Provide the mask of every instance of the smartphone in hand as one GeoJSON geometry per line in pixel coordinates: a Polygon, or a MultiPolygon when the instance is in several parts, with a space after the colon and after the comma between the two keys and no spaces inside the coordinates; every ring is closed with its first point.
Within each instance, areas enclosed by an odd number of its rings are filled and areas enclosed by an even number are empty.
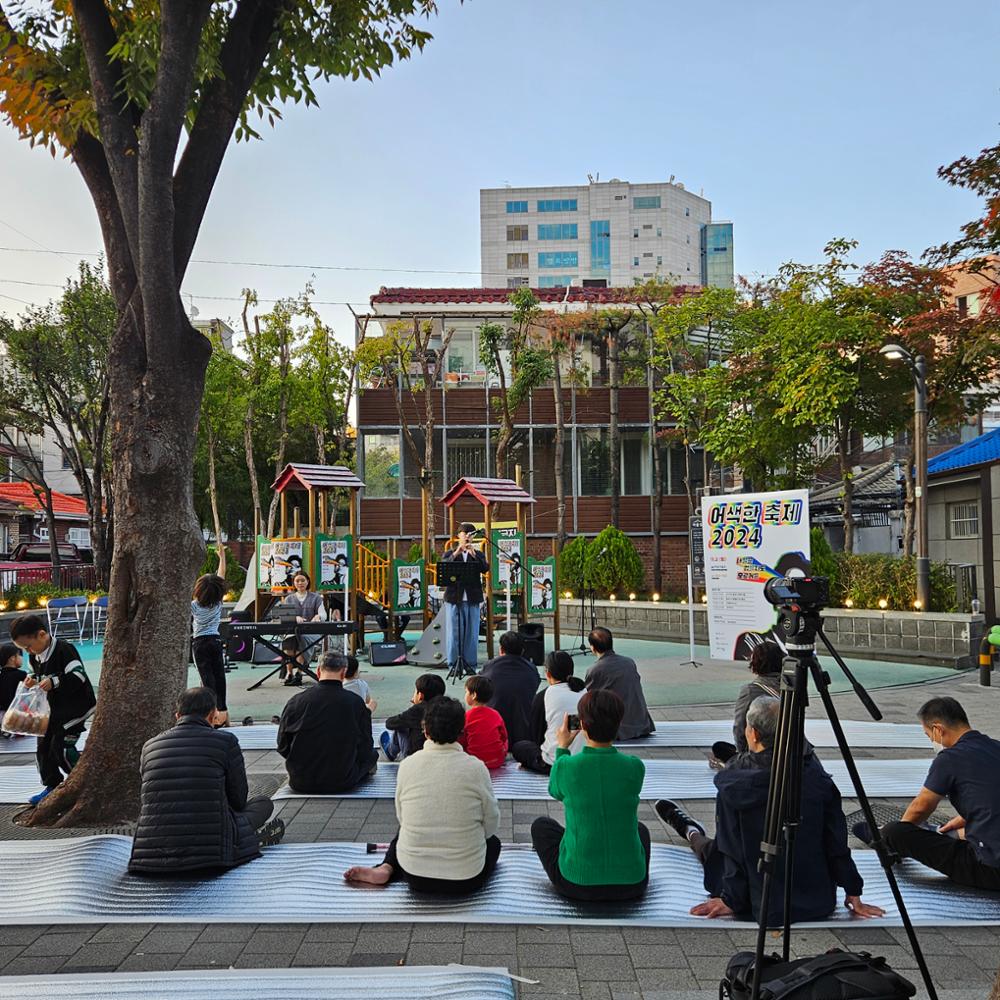
{"type": "Polygon", "coordinates": [[[580,716],[573,714],[568,715],[567,726],[570,731],[578,731],[581,729],[580,716]]]}

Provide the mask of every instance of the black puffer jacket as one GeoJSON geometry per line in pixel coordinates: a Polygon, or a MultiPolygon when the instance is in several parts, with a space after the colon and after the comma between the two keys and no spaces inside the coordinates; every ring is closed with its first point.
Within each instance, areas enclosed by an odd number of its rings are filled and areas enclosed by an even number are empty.
{"type": "Polygon", "coordinates": [[[244,759],[236,736],[224,730],[214,730],[204,717],[184,716],[170,729],[150,739],[143,747],[141,758],[141,808],[128,869],[134,873],[158,874],[231,868],[260,856],[256,832],[247,818],[239,813],[247,806],[248,790],[244,759]]]}

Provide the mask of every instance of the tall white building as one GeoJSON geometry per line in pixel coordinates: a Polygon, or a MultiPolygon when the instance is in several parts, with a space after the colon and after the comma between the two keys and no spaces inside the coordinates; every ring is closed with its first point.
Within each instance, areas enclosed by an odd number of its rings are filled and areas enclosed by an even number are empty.
{"type": "Polygon", "coordinates": [[[732,223],[712,221],[711,202],[674,182],[636,184],[614,179],[577,186],[481,189],[480,198],[482,286],[551,288],[572,285],[595,287],[629,286],[655,276],[679,283],[733,287],[733,252],[732,223]]]}

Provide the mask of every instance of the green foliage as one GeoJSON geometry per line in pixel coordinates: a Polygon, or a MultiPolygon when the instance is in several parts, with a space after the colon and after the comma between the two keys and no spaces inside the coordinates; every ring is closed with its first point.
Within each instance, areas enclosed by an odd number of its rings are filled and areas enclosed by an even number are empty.
{"type": "Polygon", "coordinates": [[[609,525],[598,534],[587,548],[586,561],[586,571],[590,586],[600,595],[615,593],[621,595],[641,589],[644,577],[644,565],[630,537],[619,529],[609,525]]]}
{"type": "Polygon", "coordinates": [[[49,582],[41,581],[33,581],[28,583],[18,584],[0,593],[0,602],[7,602],[7,611],[38,612],[41,598],[51,598],[74,596],[93,596],[94,592],[69,589],[57,587],[49,582]],[[18,609],[17,604],[22,601],[27,601],[27,607],[23,609],[18,609]]]}
{"type": "MultiPolygon", "coordinates": [[[[831,594],[833,606],[844,606],[849,598],[856,608],[878,609],[880,600],[884,598],[888,601],[886,610],[913,611],[916,597],[916,566],[914,557],[902,558],[881,554],[858,554],[836,553],[835,558],[838,565],[836,590],[831,594]]],[[[930,575],[931,593],[931,607],[926,610],[940,612],[954,612],[957,608],[954,579],[947,565],[939,562],[932,562],[930,575]]]]}
{"type": "MultiPolygon", "coordinates": [[[[237,596],[242,593],[246,580],[247,570],[240,566],[230,551],[227,557],[225,578],[228,590],[237,596]]],[[[198,576],[210,573],[215,574],[218,569],[218,557],[216,547],[213,543],[206,547],[206,554],[204,562],[198,572],[198,576]]]]}
{"type": "MultiPolygon", "coordinates": [[[[419,541],[412,543],[406,555],[407,561],[414,562],[422,557],[422,545],[419,541]]],[[[429,562],[433,565],[438,561],[438,554],[431,545],[429,562]]]]}
{"type": "Polygon", "coordinates": [[[575,537],[564,546],[559,555],[559,578],[558,585],[561,592],[570,591],[578,595],[584,588],[584,576],[588,547],[588,540],[583,535],[575,537]]]}
{"type": "Polygon", "coordinates": [[[837,592],[837,580],[839,572],[839,565],[836,557],[821,527],[811,527],[810,532],[810,548],[811,552],[810,567],[812,575],[827,577],[830,581],[831,594],[837,592]]]}

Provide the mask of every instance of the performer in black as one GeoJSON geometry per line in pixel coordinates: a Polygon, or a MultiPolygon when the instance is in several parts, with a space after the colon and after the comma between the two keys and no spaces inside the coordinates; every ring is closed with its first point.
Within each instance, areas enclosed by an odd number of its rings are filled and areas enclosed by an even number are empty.
{"type": "MultiPolygon", "coordinates": [[[[465,673],[475,673],[478,662],[478,645],[480,622],[480,607],[485,598],[481,578],[478,584],[446,583],[444,594],[446,613],[447,657],[451,670],[461,676],[465,673]],[[466,669],[460,673],[456,672],[460,663],[466,669]]],[[[482,575],[488,572],[486,560],[482,552],[473,546],[472,538],[475,528],[471,523],[463,522],[457,530],[457,544],[444,552],[441,563],[462,562],[474,564],[482,575]]],[[[448,576],[445,570],[444,579],[448,576]]]]}

